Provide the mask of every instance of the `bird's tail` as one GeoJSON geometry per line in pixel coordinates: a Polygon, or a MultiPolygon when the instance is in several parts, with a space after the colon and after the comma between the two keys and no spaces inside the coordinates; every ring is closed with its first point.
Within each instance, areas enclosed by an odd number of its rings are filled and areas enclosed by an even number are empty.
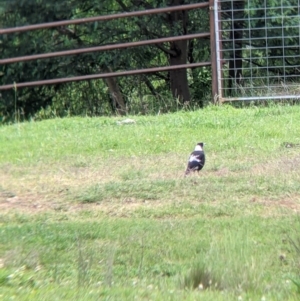
{"type": "Polygon", "coordinates": [[[184,178],[185,177],[189,174],[191,170],[188,168],[187,168],[184,174],[184,178]]]}

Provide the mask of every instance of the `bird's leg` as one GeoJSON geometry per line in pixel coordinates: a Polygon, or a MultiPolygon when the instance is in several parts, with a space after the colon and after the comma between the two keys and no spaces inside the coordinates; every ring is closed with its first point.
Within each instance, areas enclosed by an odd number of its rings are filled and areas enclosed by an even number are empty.
{"type": "Polygon", "coordinates": [[[191,170],[188,168],[187,168],[185,172],[184,177],[188,176],[189,175],[191,170]]]}

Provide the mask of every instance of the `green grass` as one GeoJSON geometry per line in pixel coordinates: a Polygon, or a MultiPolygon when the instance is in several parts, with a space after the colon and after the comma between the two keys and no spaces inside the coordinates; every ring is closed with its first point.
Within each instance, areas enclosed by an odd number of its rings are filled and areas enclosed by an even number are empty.
{"type": "Polygon", "coordinates": [[[300,284],[300,222],[298,214],[300,209],[300,147],[285,148],[285,142],[300,144],[300,107],[275,105],[267,108],[253,107],[238,109],[229,106],[209,107],[200,111],[153,116],[134,116],[135,124],[119,126],[116,122],[122,118],[68,118],[0,126],[0,300],[224,300],[299,300],[300,284]],[[183,177],[187,156],[199,140],[206,142],[207,163],[199,176],[183,177]]]}

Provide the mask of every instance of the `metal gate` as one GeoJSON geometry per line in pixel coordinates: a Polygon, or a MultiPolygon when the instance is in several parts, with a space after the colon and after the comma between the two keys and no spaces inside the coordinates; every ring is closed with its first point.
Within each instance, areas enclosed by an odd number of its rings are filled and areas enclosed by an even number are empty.
{"type": "Polygon", "coordinates": [[[266,0],[262,1],[244,0],[215,0],[214,7],[217,62],[218,84],[218,96],[220,102],[231,101],[264,100],[287,99],[300,99],[300,0],[287,1],[283,0],[273,1],[266,0]]]}
{"type": "MultiPolygon", "coordinates": [[[[211,10],[210,17],[210,32],[206,32],[167,37],[141,41],[116,44],[85,48],[56,52],[30,55],[28,56],[0,59],[0,65],[54,57],[72,55],[84,53],[106,51],[114,49],[118,49],[170,42],[182,40],[211,37],[211,47],[215,50],[214,31],[214,17],[213,10],[211,10]]],[[[208,66],[212,66],[213,72],[212,90],[214,95],[217,94],[215,57],[213,56],[211,61],[167,66],[159,66],[151,68],[134,70],[129,70],[118,72],[101,73],[82,76],[60,78],[20,83],[11,83],[0,86],[0,91],[16,88],[31,87],[45,85],[51,85],[61,83],[72,82],[122,76],[126,76],[156,72],[170,71],[176,69],[184,69],[208,66]]],[[[7,34],[63,26],[74,24],[80,24],[98,21],[104,22],[109,20],[125,18],[176,11],[182,11],[186,10],[212,8],[214,0],[210,0],[205,2],[192,4],[172,6],[168,7],[129,12],[116,14],[71,20],[67,20],[54,22],[10,28],[0,29],[0,34],[7,34]]],[[[213,55],[216,53],[213,50],[213,55]]]]}

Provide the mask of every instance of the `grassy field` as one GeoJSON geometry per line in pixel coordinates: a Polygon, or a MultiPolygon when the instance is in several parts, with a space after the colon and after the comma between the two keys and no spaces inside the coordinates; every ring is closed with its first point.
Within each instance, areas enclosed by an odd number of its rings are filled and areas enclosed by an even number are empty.
{"type": "Polygon", "coordinates": [[[228,106],[211,107],[195,112],[180,112],[168,115],[131,117],[136,123],[124,125],[117,124],[123,118],[67,118],[0,126],[0,300],[217,300],[300,300],[300,218],[300,106],[273,105],[269,107],[252,107],[239,109],[228,106]],[[183,178],[187,159],[195,144],[204,140],[207,162],[201,174],[183,178]]]}

